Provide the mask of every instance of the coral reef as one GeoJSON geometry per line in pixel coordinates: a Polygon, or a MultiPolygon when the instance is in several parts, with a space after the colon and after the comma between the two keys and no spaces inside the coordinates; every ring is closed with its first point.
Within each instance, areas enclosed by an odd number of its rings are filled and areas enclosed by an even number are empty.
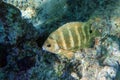
{"type": "Polygon", "coordinates": [[[119,23],[120,17],[120,0],[17,0],[3,0],[1,1],[0,2],[0,79],[3,80],[120,80],[120,71],[119,73],[120,67],[120,21],[119,23]],[[49,34],[55,30],[60,26],[66,23],[73,21],[78,21],[85,22],[89,21],[90,19],[92,22],[91,26],[93,26],[101,31],[102,35],[101,37],[96,37],[94,42],[95,42],[93,46],[95,48],[86,48],[79,50],[74,53],[74,57],[70,60],[62,56],[44,51],[41,48],[44,42],[49,35],[49,34]]]}

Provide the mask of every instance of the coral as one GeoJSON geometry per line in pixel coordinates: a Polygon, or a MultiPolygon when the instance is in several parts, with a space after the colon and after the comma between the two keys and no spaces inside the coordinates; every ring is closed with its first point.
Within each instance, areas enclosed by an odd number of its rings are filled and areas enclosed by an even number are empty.
{"type": "Polygon", "coordinates": [[[6,50],[6,46],[1,44],[0,45],[0,67],[3,67],[7,65],[7,56],[8,54],[6,50]]]}
{"type": "Polygon", "coordinates": [[[0,20],[0,43],[3,43],[5,40],[5,35],[6,37],[3,24],[0,20]]]}
{"type": "Polygon", "coordinates": [[[39,28],[41,24],[46,23],[50,23],[51,21],[55,21],[59,19],[65,14],[67,5],[66,4],[66,0],[58,0],[60,1],[56,0],[38,0],[40,1],[36,0],[35,1],[33,0],[25,0],[27,1],[22,0],[18,1],[12,0],[2,0],[8,3],[12,4],[21,10],[22,14],[23,17],[31,20],[28,20],[31,22],[32,20],[33,25],[38,28],[39,28]]]}
{"type": "Polygon", "coordinates": [[[4,80],[10,78],[10,80],[13,80],[18,74],[16,73],[21,73],[23,70],[23,72],[29,69],[33,66],[34,66],[35,62],[35,56],[38,52],[38,48],[36,43],[34,42],[37,40],[33,38],[37,38],[37,33],[34,27],[29,23],[23,19],[22,20],[21,14],[18,8],[15,7],[9,4],[2,2],[0,4],[0,36],[1,40],[0,41],[0,69],[3,69],[3,72],[2,70],[0,71],[1,79],[4,80]],[[1,73],[4,72],[4,74],[1,73]],[[25,65],[27,66],[24,66],[25,65]]]}
{"type": "Polygon", "coordinates": [[[117,70],[116,68],[106,66],[99,72],[97,80],[114,80],[116,76],[117,70]]]}
{"type": "Polygon", "coordinates": [[[33,66],[34,66],[35,62],[34,56],[33,58],[31,57],[24,57],[24,58],[17,61],[17,64],[20,71],[26,70],[33,66]]]}
{"type": "Polygon", "coordinates": [[[11,45],[16,43],[17,37],[21,36],[22,34],[22,30],[19,26],[21,25],[17,24],[19,23],[14,21],[18,20],[16,19],[20,17],[20,15],[21,15],[19,10],[13,6],[11,5],[8,6],[10,7],[6,6],[9,5],[5,3],[1,3],[0,6],[1,7],[0,11],[0,15],[1,23],[4,23],[2,24],[1,25],[1,32],[2,30],[1,34],[2,32],[1,36],[1,40],[4,39],[4,42],[2,43],[10,44],[11,44],[11,45]],[[14,25],[11,23],[15,22],[14,25]],[[14,16],[14,20],[13,18],[14,16]]]}

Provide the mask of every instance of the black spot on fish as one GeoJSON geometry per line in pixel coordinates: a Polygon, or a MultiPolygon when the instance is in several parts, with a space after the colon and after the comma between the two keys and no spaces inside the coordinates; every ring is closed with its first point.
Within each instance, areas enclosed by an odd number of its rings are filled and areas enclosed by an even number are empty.
{"type": "Polygon", "coordinates": [[[91,33],[92,33],[92,30],[88,31],[91,33]]]}

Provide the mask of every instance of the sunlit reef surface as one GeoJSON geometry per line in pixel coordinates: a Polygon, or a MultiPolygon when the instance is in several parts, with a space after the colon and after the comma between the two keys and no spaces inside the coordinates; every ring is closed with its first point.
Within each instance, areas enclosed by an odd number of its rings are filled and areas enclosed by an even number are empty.
{"type": "Polygon", "coordinates": [[[3,0],[4,2],[0,1],[0,80],[120,80],[120,39],[120,0],[3,0]],[[79,21],[85,23],[91,19],[92,20],[93,20],[92,26],[93,26],[100,30],[102,34],[101,33],[102,37],[96,37],[94,41],[93,48],[85,48],[74,52],[74,56],[72,59],[68,59],[62,55],[58,55],[44,51],[41,48],[44,42],[51,32],[52,32],[64,24],[73,21],[79,21]]]}

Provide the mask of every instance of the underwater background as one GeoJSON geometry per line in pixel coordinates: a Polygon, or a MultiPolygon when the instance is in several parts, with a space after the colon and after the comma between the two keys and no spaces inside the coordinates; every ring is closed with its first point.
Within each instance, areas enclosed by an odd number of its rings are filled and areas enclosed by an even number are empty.
{"type": "Polygon", "coordinates": [[[0,3],[0,80],[120,80],[120,0],[1,0],[0,3]],[[85,48],[81,50],[77,50],[74,54],[74,57],[71,59],[67,59],[67,58],[63,56],[58,54],[54,54],[43,50],[42,47],[47,38],[51,33],[59,28],[63,25],[67,23],[75,21],[82,22],[86,24],[90,20],[92,20],[91,24],[96,28],[101,30],[101,37],[96,37],[95,42],[92,46],[95,46],[95,48],[85,48]]]}

